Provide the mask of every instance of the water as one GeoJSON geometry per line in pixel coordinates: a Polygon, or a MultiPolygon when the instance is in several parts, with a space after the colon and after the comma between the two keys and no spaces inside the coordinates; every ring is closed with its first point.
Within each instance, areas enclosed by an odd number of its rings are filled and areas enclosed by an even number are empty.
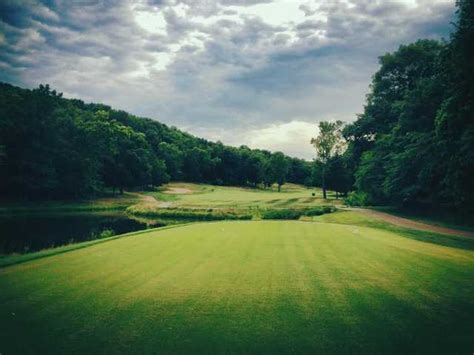
{"type": "Polygon", "coordinates": [[[102,213],[90,213],[74,214],[70,213],[68,214],[44,215],[30,214],[11,216],[0,216],[0,254],[22,253],[31,252],[62,245],[95,239],[112,234],[115,235],[166,225],[161,221],[150,221],[130,219],[125,213],[106,214],[102,213]]]}

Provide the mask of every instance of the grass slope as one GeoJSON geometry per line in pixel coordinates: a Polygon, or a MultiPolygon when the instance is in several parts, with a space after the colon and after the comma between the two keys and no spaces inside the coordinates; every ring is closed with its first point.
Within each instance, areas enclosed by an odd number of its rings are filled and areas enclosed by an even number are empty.
{"type": "Polygon", "coordinates": [[[51,213],[82,212],[110,211],[113,210],[124,210],[129,206],[140,202],[142,198],[140,194],[125,192],[123,195],[115,194],[109,196],[86,200],[53,201],[36,202],[16,201],[0,201],[0,215],[4,214],[35,213],[42,213],[46,212],[51,213]]]}
{"type": "Polygon", "coordinates": [[[300,222],[255,221],[205,223],[146,233],[116,240],[2,269],[0,275],[0,353],[60,353],[255,352],[410,353],[471,353],[474,340],[472,330],[474,307],[474,252],[431,244],[401,237],[392,232],[357,226],[300,222]]]}
{"type": "MultiPolygon", "coordinates": [[[[158,199],[169,201],[173,207],[194,208],[248,208],[257,207],[280,208],[309,207],[323,204],[328,204],[328,200],[323,200],[321,189],[314,188],[310,189],[300,185],[288,184],[283,185],[281,192],[278,192],[276,187],[269,189],[220,186],[188,183],[171,183],[164,186],[160,192],[148,193],[158,199]],[[189,190],[192,193],[176,194],[170,194],[166,192],[177,188],[189,190]],[[315,196],[311,196],[314,192],[315,196]]],[[[338,204],[343,202],[340,200],[336,200],[332,191],[329,195],[331,204],[338,204]]]]}
{"type": "MultiPolygon", "coordinates": [[[[72,251],[78,249],[86,248],[93,245],[110,241],[116,239],[145,233],[149,233],[152,229],[147,229],[128,233],[116,235],[110,237],[95,239],[93,240],[75,243],[49,248],[34,252],[21,254],[0,255],[0,268],[22,263],[29,261],[43,258],[72,251]]],[[[169,226],[157,227],[161,230],[179,227],[176,225],[167,225],[169,226]]],[[[182,225],[188,224],[190,223],[182,223],[182,225]]]]}
{"type": "Polygon", "coordinates": [[[360,212],[339,210],[337,212],[305,219],[308,220],[324,223],[332,223],[348,225],[370,227],[393,232],[405,237],[413,239],[451,247],[472,250],[474,250],[474,238],[471,237],[446,235],[432,232],[422,231],[401,227],[384,221],[360,212]]]}

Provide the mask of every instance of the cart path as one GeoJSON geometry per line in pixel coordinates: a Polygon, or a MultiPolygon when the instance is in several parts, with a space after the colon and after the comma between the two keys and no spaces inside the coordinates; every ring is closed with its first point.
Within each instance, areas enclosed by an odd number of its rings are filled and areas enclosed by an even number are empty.
{"type": "Polygon", "coordinates": [[[347,208],[350,210],[357,211],[378,219],[395,225],[412,229],[425,231],[448,235],[456,236],[469,237],[474,238],[474,232],[439,226],[434,225],[416,221],[406,218],[393,215],[388,213],[370,209],[356,208],[347,208]]]}

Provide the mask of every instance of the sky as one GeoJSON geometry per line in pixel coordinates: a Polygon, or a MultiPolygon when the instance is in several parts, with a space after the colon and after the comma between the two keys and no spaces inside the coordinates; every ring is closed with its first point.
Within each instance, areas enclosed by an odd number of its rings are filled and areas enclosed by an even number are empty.
{"type": "Polygon", "coordinates": [[[448,38],[455,11],[454,0],[183,0],[0,0],[0,81],[30,88],[47,83],[67,97],[79,98],[87,102],[100,102],[139,116],[150,117],[198,136],[236,146],[244,145],[276,151],[311,160],[315,154],[309,142],[318,133],[317,124],[323,120],[340,120],[351,122],[362,112],[372,75],[376,72],[380,55],[421,38],[448,38]]]}

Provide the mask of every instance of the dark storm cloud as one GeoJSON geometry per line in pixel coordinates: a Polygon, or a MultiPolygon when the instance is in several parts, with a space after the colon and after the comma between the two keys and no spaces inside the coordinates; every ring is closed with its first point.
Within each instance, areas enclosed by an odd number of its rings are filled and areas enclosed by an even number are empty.
{"type": "Polygon", "coordinates": [[[154,0],[137,2],[126,0],[103,1],[95,0],[74,1],[52,0],[0,0],[0,80],[31,87],[46,81],[67,95],[94,101],[101,101],[138,114],[149,116],[212,138],[235,144],[248,143],[249,132],[255,133],[273,123],[268,137],[278,133],[279,126],[298,130],[306,123],[331,118],[350,120],[361,110],[371,76],[377,67],[377,56],[396,49],[401,43],[408,43],[422,37],[439,38],[448,35],[454,11],[454,2],[419,0],[417,6],[408,5],[401,1],[381,1],[239,0],[154,0]]]}

